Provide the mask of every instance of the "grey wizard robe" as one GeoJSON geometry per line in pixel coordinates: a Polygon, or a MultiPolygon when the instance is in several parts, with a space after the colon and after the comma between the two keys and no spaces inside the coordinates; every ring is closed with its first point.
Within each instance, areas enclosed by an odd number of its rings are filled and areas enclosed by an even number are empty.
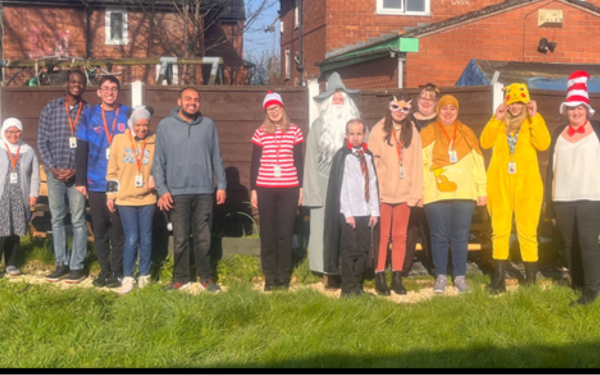
{"type": "MultiPolygon", "coordinates": [[[[310,129],[306,147],[305,168],[303,183],[303,205],[310,208],[310,228],[309,251],[310,269],[315,272],[330,274],[324,271],[324,255],[323,248],[325,211],[327,190],[332,161],[326,164],[319,162],[318,143],[324,124],[321,118],[317,118],[310,129]]],[[[341,133],[340,140],[345,136],[341,133]]]]}

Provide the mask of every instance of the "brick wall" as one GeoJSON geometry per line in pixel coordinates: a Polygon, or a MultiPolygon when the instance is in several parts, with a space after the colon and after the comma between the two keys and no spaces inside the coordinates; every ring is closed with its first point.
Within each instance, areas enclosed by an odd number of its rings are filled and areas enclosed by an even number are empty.
{"type": "Polygon", "coordinates": [[[407,85],[411,87],[431,80],[442,86],[451,86],[455,84],[469,61],[474,58],[480,59],[554,63],[577,63],[596,64],[600,63],[600,39],[596,37],[600,30],[600,17],[556,1],[549,1],[545,3],[537,3],[493,16],[443,32],[420,38],[420,53],[408,54],[407,63],[407,85]],[[537,23],[537,9],[546,3],[545,9],[559,9],[563,11],[564,17],[562,28],[538,28],[537,23]],[[537,52],[538,41],[543,37],[558,44],[553,54],[549,52],[545,55],[537,52]]]}
{"type": "MultiPolygon", "coordinates": [[[[3,43],[4,59],[36,59],[61,53],[86,58],[86,14],[85,9],[61,7],[20,7],[4,6],[4,23],[5,31],[3,43]]],[[[91,18],[91,58],[110,58],[172,56],[182,55],[183,47],[183,35],[182,20],[179,14],[159,12],[155,17],[160,17],[161,28],[152,27],[147,15],[137,12],[127,11],[128,44],[124,45],[106,45],[105,40],[105,13],[103,9],[94,11],[91,18]]],[[[229,84],[244,83],[247,79],[246,70],[231,66],[241,66],[243,46],[243,21],[236,24],[213,26],[201,35],[200,46],[203,41],[207,56],[223,56],[225,63],[224,76],[225,82],[229,84]]],[[[157,74],[155,66],[140,65],[131,67],[113,66],[113,73],[123,72],[119,78],[124,82],[139,80],[153,84],[157,74]]],[[[20,75],[16,83],[20,84],[32,76],[33,68],[20,75]]],[[[201,68],[197,66],[197,84],[202,82],[201,68]]],[[[5,70],[5,79],[9,78],[17,69],[5,70]]],[[[179,66],[180,82],[183,67],[179,66]]]]}

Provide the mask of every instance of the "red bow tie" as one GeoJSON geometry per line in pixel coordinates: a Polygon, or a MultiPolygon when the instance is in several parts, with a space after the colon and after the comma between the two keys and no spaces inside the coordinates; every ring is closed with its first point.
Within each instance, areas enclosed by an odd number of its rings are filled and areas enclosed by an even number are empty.
{"type": "Polygon", "coordinates": [[[568,135],[571,137],[573,137],[576,133],[585,134],[585,124],[578,127],[579,128],[574,128],[570,126],[569,127],[567,131],[568,135]]]}

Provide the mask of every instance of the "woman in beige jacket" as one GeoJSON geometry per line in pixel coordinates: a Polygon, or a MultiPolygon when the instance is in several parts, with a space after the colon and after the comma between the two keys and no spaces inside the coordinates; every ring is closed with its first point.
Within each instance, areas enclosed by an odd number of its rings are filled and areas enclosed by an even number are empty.
{"type": "Polygon", "coordinates": [[[421,140],[418,132],[413,122],[408,117],[411,107],[406,97],[402,95],[399,99],[394,98],[390,103],[389,110],[385,117],[373,128],[367,145],[373,154],[378,177],[380,197],[381,229],[380,243],[376,258],[376,289],[379,294],[390,295],[385,276],[385,270],[388,247],[391,239],[392,247],[392,290],[397,294],[406,294],[407,292],[402,283],[402,274],[406,249],[406,236],[411,207],[421,204],[423,185],[423,169],[421,140]]]}

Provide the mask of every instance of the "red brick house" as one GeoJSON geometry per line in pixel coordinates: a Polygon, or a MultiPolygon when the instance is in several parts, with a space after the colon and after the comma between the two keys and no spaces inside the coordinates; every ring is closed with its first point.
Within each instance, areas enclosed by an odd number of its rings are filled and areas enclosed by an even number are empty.
{"type": "MultiPolygon", "coordinates": [[[[302,0],[303,51],[304,69],[303,82],[316,77],[322,82],[336,69],[350,88],[384,88],[413,87],[431,80],[442,86],[453,86],[471,59],[556,63],[600,64],[600,43],[597,39],[600,29],[600,0],[432,0],[362,0],[349,3],[338,0],[302,0]],[[401,52],[399,47],[404,37],[418,39],[419,47],[418,52],[401,52]],[[537,51],[541,38],[556,43],[555,52],[542,53],[537,51]]],[[[288,84],[298,84],[299,78],[293,58],[298,50],[299,28],[295,26],[299,17],[294,14],[301,0],[281,0],[282,35],[281,40],[282,62],[282,76],[289,74],[288,84]]]]}
{"type": "MultiPolygon", "coordinates": [[[[185,52],[183,11],[174,7],[172,0],[40,0],[31,1],[2,0],[0,5],[3,9],[2,50],[4,60],[35,60],[48,56],[64,56],[84,58],[136,58],[170,56],[184,57],[185,52]]],[[[223,79],[225,84],[243,84],[246,77],[243,58],[243,32],[245,17],[244,0],[202,0],[200,27],[193,33],[193,22],[189,21],[188,56],[215,56],[224,58],[223,79]]],[[[122,82],[138,80],[152,84],[157,76],[157,66],[140,65],[133,67],[114,67],[113,71],[122,73],[122,82]]],[[[206,69],[197,68],[197,84],[202,83],[206,69]]],[[[174,83],[181,83],[177,73],[182,73],[182,67],[174,66],[174,83]]],[[[21,83],[32,76],[27,69],[15,82],[21,83]]],[[[8,80],[14,73],[15,69],[4,69],[4,79],[8,80]]],[[[191,68],[187,72],[188,78],[191,68]]]]}

